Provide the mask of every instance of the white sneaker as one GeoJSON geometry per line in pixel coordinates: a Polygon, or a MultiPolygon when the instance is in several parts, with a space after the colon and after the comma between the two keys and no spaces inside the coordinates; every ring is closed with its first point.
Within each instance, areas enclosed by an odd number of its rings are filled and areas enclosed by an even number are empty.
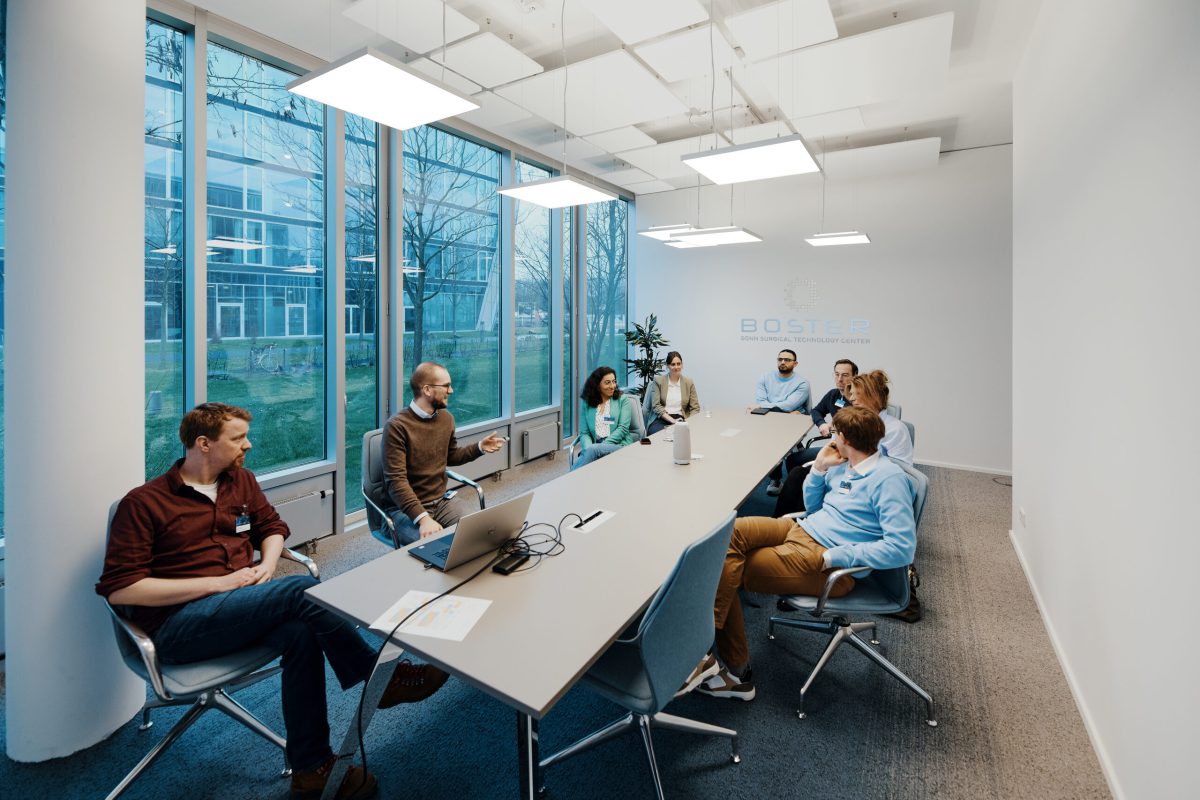
{"type": "Polygon", "coordinates": [[[739,678],[724,667],[721,667],[717,674],[709,678],[696,687],[697,691],[711,696],[749,701],[753,700],[755,696],[755,689],[750,679],[751,675],[748,667],[744,678],[739,678]]]}
{"type": "Polygon", "coordinates": [[[707,654],[692,672],[682,686],[676,693],[674,697],[679,697],[690,692],[707,679],[718,674],[721,667],[713,655],[707,654]]]}
{"type": "Polygon", "coordinates": [[[782,482],[778,480],[772,480],[769,484],[766,492],[768,496],[778,496],[781,492],[782,486],[782,482]]]}

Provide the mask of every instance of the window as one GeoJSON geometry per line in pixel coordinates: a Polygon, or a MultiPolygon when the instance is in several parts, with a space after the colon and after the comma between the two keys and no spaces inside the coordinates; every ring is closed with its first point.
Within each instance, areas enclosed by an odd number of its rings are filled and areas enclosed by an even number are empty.
{"type": "MultiPolygon", "coordinates": [[[[514,321],[516,373],[514,410],[520,412],[549,405],[552,399],[551,382],[552,281],[553,259],[552,225],[553,212],[543,207],[517,201],[516,206],[514,235],[515,251],[515,317],[514,321]]],[[[550,171],[517,160],[516,165],[516,182],[520,183],[551,178],[550,171]]]]}
{"type": "Polygon", "coordinates": [[[622,199],[587,206],[587,288],[586,311],[587,337],[587,372],[603,365],[615,369],[619,381],[624,382],[627,372],[624,332],[626,328],[627,298],[628,233],[627,229],[628,203],[622,199]]]}
{"type": "MultiPolygon", "coordinates": [[[[6,139],[6,35],[7,25],[0,25],[0,416],[2,416],[4,405],[4,390],[3,386],[5,329],[3,311],[4,300],[5,234],[4,220],[5,212],[5,166],[7,162],[6,139]]],[[[4,426],[0,423],[0,541],[4,534],[4,472],[3,461],[4,439],[4,426]]],[[[0,0],[0,20],[7,20],[7,0],[0,0]]]]}
{"type": "Polygon", "coordinates": [[[358,488],[361,484],[361,448],[363,435],[378,426],[378,343],[376,330],[378,280],[377,265],[377,129],[374,123],[357,116],[345,114],[345,348],[346,512],[364,508],[364,500],[358,488]]]}
{"type": "Polygon", "coordinates": [[[146,21],[144,137],[145,190],[144,257],[145,283],[145,466],[147,478],[165,472],[181,452],[178,429],[184,399],[183,336],[183,270],[185,247],[183,236],[183,68],[184,34],[154,21],[146,21]]]}
{"type": "Polygon", "coordinates": [[[405,303],[404,368],[406,377],[421,361],[437,361],[450,370],[455,392],[450,405],[459,426],[500,416],[500,326],[499,211],[498,189],[501,160],[499,152],[437,128],[424,126],[403,131],[404,242],[403,283],[405,303]]]}
{"type": "Polygon", "coordinates": [[[563,371],[562,414],[563,423],[562,430],[564,437],[570,437],[573,433],[573,412],[577,405],[577,394],[573,388],[573,347],[574,339],[572,334],[573,322],[573,306],[574,240],[573,222],[575,217],[575,208],[563,208],[561,237],[563,254],[561,267],[563,276],[563,371]]]}
{"type": "Polygon", "coordinates": [[[208,288],[208,399],[242,406],[254,413],[256,433],[248,464],[260,474],[325,458],[324,203],[324,107],[287,92],[284,86],[296,76],[262,61],[209,42],[207,72],[208,288]]]}

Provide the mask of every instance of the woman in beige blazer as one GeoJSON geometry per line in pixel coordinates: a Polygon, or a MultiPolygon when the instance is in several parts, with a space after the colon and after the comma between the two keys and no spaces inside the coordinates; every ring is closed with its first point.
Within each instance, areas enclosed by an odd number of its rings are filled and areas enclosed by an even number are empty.
{"type": "Polygon", "coordinates": [[[667,426],[696,414],[700,409],[700,404],[695,386],[692,380],[682,375],[682,355],[676,351],[672,351],[667,354],[666,361],[669,372],[655,377],[651,390],[654,394],[653,399],[653,417],[646,428],[648,436],[667,426]]]}

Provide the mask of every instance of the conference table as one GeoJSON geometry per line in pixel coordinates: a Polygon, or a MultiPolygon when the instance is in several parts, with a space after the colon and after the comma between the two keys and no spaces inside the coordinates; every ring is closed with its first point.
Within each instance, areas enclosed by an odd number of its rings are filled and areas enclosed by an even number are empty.
{"type": "MultiPolygon", "coordinates": [[[[684,466],[672,463],[671,427],[657,433],[648,445],[634,443],[591,464],[535,488],[527,522],[557,524],[568,513],[586,518],[599,509],[613,515],[587,532],[572,530],[574,518],[562,527],[564,551],[529,570],[505,576],[487,570],[452,594],[491,601],[488,609],[461,642],[404,632],[394,635],[367,687],[362,717],[366,729],[392,672],[388,665],[405,649],[517,710],[520,797],[536,799],[539,785],[538,723],[642,611],[670,573],[684,549],[726,519],[813,424],[808,414],[751,414],[744,410],[717,410],[689,419],[693,460],[684,466]]],[[[316,602],[366,629],[411,589],[441,594],[487,563],[484,556],[443,574],[399,549],[315,586],[307,594],[316,602]]],[[[357,747],[357,723],[352,719],[323,797],[332,798],[357,747]]]]}

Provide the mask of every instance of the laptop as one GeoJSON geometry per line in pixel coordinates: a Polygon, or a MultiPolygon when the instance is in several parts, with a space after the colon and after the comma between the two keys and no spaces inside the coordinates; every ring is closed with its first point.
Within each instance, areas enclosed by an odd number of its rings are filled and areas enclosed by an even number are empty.
{"type": "Polygon", "coordinates": [[[442,571],[447,571],[496,549],[519,534],[526,520],[526,515],[533,496],[532,491],[504,503],[464,516],[460,519],[453,533],[432,540],[408,549],[410,555],[442,571]]]}

